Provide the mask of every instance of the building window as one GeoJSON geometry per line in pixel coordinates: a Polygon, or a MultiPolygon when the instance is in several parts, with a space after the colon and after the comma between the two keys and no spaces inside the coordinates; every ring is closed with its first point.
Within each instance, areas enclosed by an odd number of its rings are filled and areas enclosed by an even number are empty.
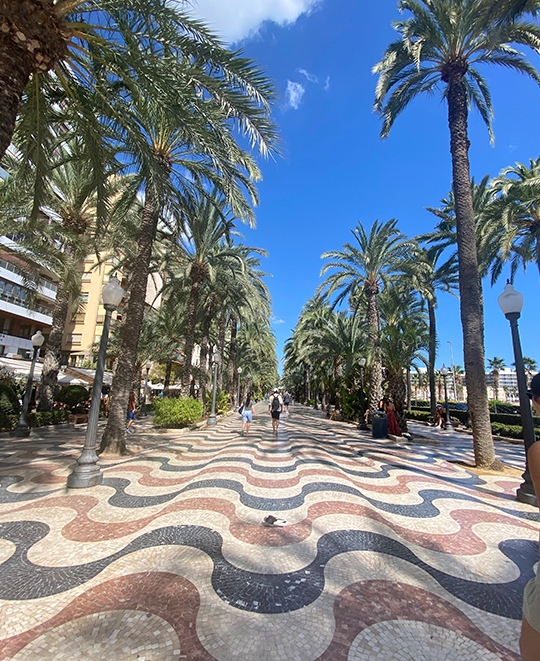
{"type": "Polygon", "coordinates": [[[91,281],[93,273],[90,271],[86,271],[82,273],[82,282],[87,282],[91,281]]]}
{"type": "Polygon", "coordinates": [[[76,324],[84,324],[85,318],[85,314],[83,313],[77,313],[72,316],[72,322],[76,324]]]}
{"type": "Polygon", "coordinates": [[[87,303],[88,301],[89,294],[87,293],[82,293],[81,295],[81,299],[82,303],[87,303]]]}
{"type": "Polygon", "coordinates": [[[11,319],[7,317],[0,316],[0,333],[9,334],[9,333],[11,326],[11,319]]]}
{"type": "Polygon", "coordinates": [[[96,320],[96,322],[98,325],[102,325],[104,322],[104,315],[98,314],[96,320]]]}
{"type": "Polygon", "coordinates": [[[77,345],[81,345],[82,341],[82,334],[68,334],[66,338],[66,343],[71,345],[73,346],[77,345]]]}
{"type": "Polygon", "coordinates": [[[32,325],[22,324],[20,325],[19,336],[22,338],[29,339],[32,335],[32,325]]]}
{"type": "Polygon", "coordinates": [[[97,343],[95,344],[100,343],[101,339],[101,335],[95,335],[95,337],[94,342],[97,343]]]}

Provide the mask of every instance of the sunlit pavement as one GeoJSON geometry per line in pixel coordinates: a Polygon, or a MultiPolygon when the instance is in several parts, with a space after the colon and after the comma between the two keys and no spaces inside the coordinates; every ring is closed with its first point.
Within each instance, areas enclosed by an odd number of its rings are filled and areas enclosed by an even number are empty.
{"type": "MultiPolygon", "coordinates": [[[[517,659],[522,593],[538,559],[538,515],[534,509],[514,500],[519,478],[473,475],[451,461],[472,459],[471,438],[463,435],[441,437],[440,445],[375,441],[349,424],[328,422],[322,414],[294,404],[282,420],[277,437],[272,434],[270,417],[262,403],[248,436],[240,437],[240,416],[227,417],[216,428],[186,433],[150,431],[150,421],[142,421],[129,442],[139,442],[144,450],[139,456],[103,462],[104,484],[90,489],[66,491],[65,480],[83,439],[84,429],[58,431],[18,441],[2,439],[0,481],[0,659],[221,660],[412,660],[517,659]],[[269,513],[288,522],[282,528],[260,525],[269,513]]],[[[516,466],[523,465],[523,449],[516,445],[497,445],[500,458],[516,466]]]]}

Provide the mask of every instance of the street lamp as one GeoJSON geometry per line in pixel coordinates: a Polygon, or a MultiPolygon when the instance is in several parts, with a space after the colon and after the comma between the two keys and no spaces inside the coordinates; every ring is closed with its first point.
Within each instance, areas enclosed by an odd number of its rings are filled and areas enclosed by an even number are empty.
{"type": "Polygon", "coordinates": [[[146,400],[148,384],[149,376],[149,372],[152,364],[150,360],[149,359],[146,363],[146,375],[144,389],[143,400],[142,404],[141,415],[146,416],[147,416],[146,405],[146,400]]]}
{"type": "Polygon", "coordinates": [[[40,330],[38,330],[31,338],[33,349],[33,355],[29,374],[23,400],[22,408],[19,420],[15,428],[11,431],[11,435],[21,437],[29,436],[30,430],[27,421],[27,415],[33,387],[33,376],[36,362],[40,352],[40,349],[45,339],[40,330]]]}
{"type": "Polygon", "coordinates": [[[359,422],[357,428],[360,430],[366,430],[369,428],[365,422],[365,405],[364,382],[364,368],[366,364],[366,358],[363,357],[358,360],[359,363],[361,380],[361,389],[360,393],[361,409],[361,414],[359,422]]]}
{"type": "Polygon", "coordinates": [[[450,373],[450,369],[449,371],[444,364],[441,370],[441,374],[443,377],[444,383],[445,401],[446,417],[445,430],[449,431],[453,431],[453,427],[451,423],[450,413],[449,409],[448,400],[447,381],[447,377],[450,373]]]}
{"type": "Polygon", "coordinates": [[[240,380],[242,371],[242,367],[238,367],[237,371],[238,375],[237,397],[236,400],[236,409],[238,412],[240,405],[240,380]]]}
{"type": "Polygon", "coordinates": [[[531,478],[528,463],[528,451],[536,440],[531,408],[527,393],[527,381],[524,366],[518,324],[524,300],[523,295],[515,290],[508,280],[503,292],[498,298],[501,309],[510,323],[511,329],[519,396],[520,410],[522,422],[526,464],[525,471],[522,476],[524,480],[516,492],[517,500],[537,507],[537,498],[531,478]]]}
{"type": "Polygon", "coordinates": [[[115,275],[109,281],[102,289],[102,297],[103,305],[106,311],[100,343],[96,369],[92,391],[90,408],[84,446],[76,465],[67,479],[67,488],[82,488],[94,486],[100,484],[102,480],[102,475],[97,465],[98,457],[96,451],[96,441],[100,407],[102,387],[107,345],[110,328],[112,312],[117,309],[125,293],[115,275]]]}
{"type": "Polygon", "coordinates": [[[213,371],[213,382],[212,405],[211,412],[207,422],[207,426],[216,426],[217,424],[216,412],[215,408],[216,402],[217,376],[217,372],[218,364],[220,360],[220,355],[216,347],[214,347],[213,355],[212,360],[214,370],[213,371]]]}

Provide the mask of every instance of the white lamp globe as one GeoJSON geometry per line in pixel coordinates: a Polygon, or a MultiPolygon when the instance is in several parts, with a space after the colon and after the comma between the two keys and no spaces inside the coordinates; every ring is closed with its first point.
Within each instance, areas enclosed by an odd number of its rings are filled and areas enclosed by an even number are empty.
{"type": "Polygon", "coordinates": [[[444,377],[446,377],[449,373],[448,367],[447,369],[445,365],[444,364],[441,370],[441,375],[444,377]]]}
{"type": "Polygon", "coordinates": [[[509,282],[506,283],[503,293],[498,298],[498,302],[501,309],[505,315],[512,313],[520,313],[523,307],[524,299],[522,294],[514,289],[513,285],[509,282]]]}
{"type": "Polygon", "coordinates": [[[239,375],[240,374],[242,373],[242,367],[238,367],[237,371],[239,375]]]}
{"type": "Polygon", "coordinates": [[[361,359],[360,357],[359,363],[360,367],[364,367],[366,364],[366,358],[362,357],[361,359]]]}
{"type": "Polygon", "coordinates": [[[32,345],[36,348],[40,348],[43,344],[45,339],[40,330],[38,330],[31,338],[32,345]]]}
{"type": "Polygon", "coordinates": [[[120,284],[120,282],[116,276],[112,276],[107,284],[103,287],[102,292],[102,296],[103,304],[111,306],[117,308],[119,305],[125,293],[120,284]]]}

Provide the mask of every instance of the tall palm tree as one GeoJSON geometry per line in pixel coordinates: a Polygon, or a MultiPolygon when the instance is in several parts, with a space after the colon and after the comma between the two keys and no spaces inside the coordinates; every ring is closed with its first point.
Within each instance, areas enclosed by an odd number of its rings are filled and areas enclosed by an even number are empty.
{"type": "Polygon", "coordinates": [[[441,259],[445,246],[435,245],[423,249],[414,261],[405,266],[412,285],[427,303],[429,319],[428,376],[429,380],[431,413],[434,417],[436,412],[437,397],[435,389],[435,367],[437,344],[436,310],[438,303],[437,295],[441,291],[453,293],[458,284],[457,265],[453,257],[441,263],[441,259]]]}
{"type": "Polygon", "coordinates": [[[499,388],[499,378],[500,370],[504,369],[506,366],[504,359],[496,357],[492,359],[488,359],[488,365],[491,371],[493,378],[495,399],[494,410],[497,414],[497,406],[496,401],[498,400],[499,388]]]}
{"type": "Polygon", "coordinates": [[[435,90],[441,84],[443,88],[443,97],[447,102],[457,227],[461,315],[464,338],[464,354],[467,376],[469,409],[471,413],[476,463],[480,466],[500,466],[496,459],[492,440],[484,365],[483,320],[483,305],[476,247],[475,221],[472,199],[469,161],[468,108],[470,103],[478,109],[491,134],[491,100],[488,86],[477,66],[484,64],[497,64],[524,73],[540,84],[540,75],[514,44],[524,45],[539,51],[540,28],[535,24],[526,20],[528,14],[535,13],[537,4],[518,0],[401,0],[398,5],[401,10],[410,12],[411,17],[394,24],[401,37],[388,47],[383,58],[373,69],[379,76],[374,106],[383,119],[382,137],[386,137],[397,117],[415,97],[435,90]]]}
{"type": "Polygon", "coordinates": [[[318,289],[318,293],[323,293],[327,296],[337,293],[335,304],[347,299],[357,299],[362,292],[367,302],[367,326],[370,345],[369,372],[369,411],[377,410],[382,394],[382,367],[379,340],[380,322],[378,300],[381,287],[393,281],[403,269],[404,260],[411,258],[416,248],[416,244],[408,239],[397,228],[397,220],[393,219],[383,223],[378,221],[374,222],[368,234],[360,222],[352,232],[356,243],[346,243],[341,251],[329,251],[323,254],[322,258],[331,260],[321,269],[321,276],[327,275],[326,279],[318,289]]]}
{"type": "Polygon", "coordinates": [[[459,402],[463,394],[463,381],[464,371],[462,366],[458,365],[454,365],[454,374],[456,379],[457,387],[457,398],[459,402]]]}

